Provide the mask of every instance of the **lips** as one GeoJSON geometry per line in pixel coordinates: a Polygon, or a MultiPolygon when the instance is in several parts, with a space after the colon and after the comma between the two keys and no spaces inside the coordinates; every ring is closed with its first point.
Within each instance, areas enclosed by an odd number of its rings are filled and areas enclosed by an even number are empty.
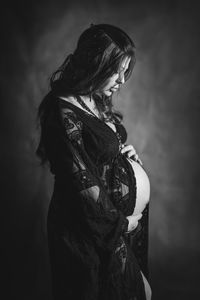
{"type": "Polygon", "coordinates": [[[117,91],[118,89],[118,87],[114,87],[116,86],[113,87],[109,90],[113,91],[117,91]]]}

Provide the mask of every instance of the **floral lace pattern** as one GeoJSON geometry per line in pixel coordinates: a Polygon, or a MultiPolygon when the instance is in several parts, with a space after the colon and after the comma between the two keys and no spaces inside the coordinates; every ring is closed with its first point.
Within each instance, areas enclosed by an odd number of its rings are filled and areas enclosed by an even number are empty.
{"type": "MultiPolygon", "coordinates": [[[[111,197],[114,203],[116,204],[117,200],[120,199],[119,202],[121,201],[121,207],[126,205],[126,201],[124,201],[128,199],[129,187],[128,189],[127,173],[125,177],[125,170],[123,167],[119,169],[118,177],[116,176],[114,185],[112,190],[111,180],[110,178],[112,174],[110,174],[111,170],[111,166],[105,164],[102,171],[101,178],[105,188],[106,188],[108,193],[111,197]]],[[[83,124],[81,121],[77,121],[77,118],[74,112],[69,110],[63,110],[63,123],[68,137],[74,144],[78,144],[83,147],[82,133],[81,132],[83,129],[83,124]]],[[[97,185],[93,186],[94,182],[91,181],[91,178],[87,175],[86,165],[83,171],[78,170],[76,174],[76,185],[79,186],[78,182],[81,182],[81,187],[82,185],[81,191],[84,195],[88,197],[92,197],[96,201],[98,201],[100,189],[97,185]]],[[[126,249],[126,245],[122,236],[121,236],[118,242],[115,252],[121,264],[121,268],[122,272],[124,272],[126,261],[126,257],[127,253],[126,249]]],[[[80,159],[79,163],[83,164],[80,159]]]]}
{"type": "MultiPolygon", "coordinates": [[[[131,214],[134,208],[135,194],[135,182],[125,158],[119,152],[119,141],[112,129],[102,122],[97,120],[81,110],[70,105],[64,101],[63,105],[59,105],[60,118],[49,121],[50,126],[46,125],[47,130],[52,130],[52,123],[61,122],[55,128],[54,134],[46,132],[49,159],[55,178],[55,188],[48,215],[48,229],[51,263],[53,267],[53,278],[60,278],[53,283],[55,295],[63,294],[67,298],[83,289],[81,293],[89,300],[99,299],[110,300],[128,300],[132,299],[145,300],[142,280],[139,266],[134,254],[131,254],[131,244],[127,235],[128,221],[126,216],[131,214]],[[79,275],[78,281],[86,280],[87,284],[83,284],[74,289],[72,288],[77,279],[79,275]],[[73,282],[66,290],[66,283],[69,279],[73,282]],[[72,270],[76,277],[72,276],[72,270]]],[[[139,256],[144,253],[135,251],[139,256]]],[[[144,249],[142,244],[140,249],[144,249]]]]}

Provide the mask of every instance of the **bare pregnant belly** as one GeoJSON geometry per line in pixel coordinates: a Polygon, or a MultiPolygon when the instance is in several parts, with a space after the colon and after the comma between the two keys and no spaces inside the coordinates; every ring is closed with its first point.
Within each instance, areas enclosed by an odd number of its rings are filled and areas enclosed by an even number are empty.
{"type": "Polygon", "coordinates": [[[133,171],[135,175],[136,181],[136,202],[133,214],[136,215],[142,212],[145,208],[149,201],[150,197],[150,184],[149,179],[146,173],[142,167],[141,168],[140,164],[131,159],[127,158],[130,163],[132,167],[133,171]]]}

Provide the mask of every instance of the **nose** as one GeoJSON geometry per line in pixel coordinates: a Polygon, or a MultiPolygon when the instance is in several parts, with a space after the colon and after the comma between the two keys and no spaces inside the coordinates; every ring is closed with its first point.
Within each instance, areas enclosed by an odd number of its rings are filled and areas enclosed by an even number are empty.
{"type": "Polygon", "coordinates": [[[119,76],[116,81],[118,84],[123,84],[125,81],[124,74],[120,74],[119,72],[119,76]]]}

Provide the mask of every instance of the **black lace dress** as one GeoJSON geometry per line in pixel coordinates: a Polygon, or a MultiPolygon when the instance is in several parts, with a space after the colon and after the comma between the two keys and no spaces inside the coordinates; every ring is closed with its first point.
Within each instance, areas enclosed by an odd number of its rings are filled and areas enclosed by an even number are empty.
{"type": "MultiPolygon", "coordinates": [[[[132,168],[124,156],[119,151],[119,140],[115,132],[102,121],[70,103],[50,95],[48,102],[54,104],[50,106],[48,117],[43,125],[42,132],[46,152],[50,163],[51,171],[55,176],[54,190],[49,209],[47,222],[49,251],[52,274],[52,281],[54,300],[145,300],[144,286],[140,270],[147,276],[148,214],[148,207],[146,210],[137,229],[130,234],[127,233],[128,223],[126,216],[131,215],[134,209],[136,194],[136,182],[132,168]]],[[[125,128],[116,121],[117,132],[121,137],[121,143],[125,143],[127,136],[125,128]]]]}

